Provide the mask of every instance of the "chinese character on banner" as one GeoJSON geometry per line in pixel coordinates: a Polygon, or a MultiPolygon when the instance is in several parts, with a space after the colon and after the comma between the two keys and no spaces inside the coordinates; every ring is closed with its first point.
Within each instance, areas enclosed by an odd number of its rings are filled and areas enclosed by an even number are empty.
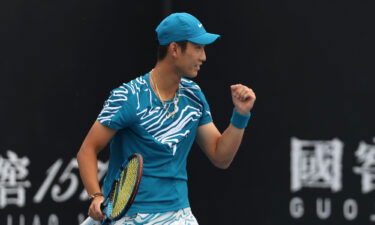
{"type": "MultiPolygon", "coordinates": [[[[357,162],[361,164],[361,166],[359,167],[354,167],[353,169],[354,173],[360,174],[362,177],[361,181],[362,187],[362,193],[368,193],[375,189],[375,182],[374,184],[375,178],[375,145],[373,144],[368,144],[363,141],[361,141],[357,150],[355,153],[356,159],[357,157],[357,162]]],[[[374,137],[374,141],[375,143],[375,139],[374,137]]]]}
{"type": "Polygon", "coordinates": [[[26,157],[19,158],[16,153],[9,150],[8,149],[7,154],[7,158],[3,158],[0,154],[0,209],[4,208],[8,205],[16,205],[19,207],[24,207],[26,198],[26,193],[25,189],[31,186],[30,182],[27,180],[25,180],[28,174],[27,166],[29,165],[30,160],[26,157]]]}
{"type": "Polygon", "coordinates": [[[307,140],[302,140],[295,138],[291,138],[291,191],[295,192],[304,187],[313,188],[330,188],[332,192],[339,192],[342,188],[342,165],[343,143],[338,139],[334,139],[326,141],[314,140],[315,141],[307,140]]]}

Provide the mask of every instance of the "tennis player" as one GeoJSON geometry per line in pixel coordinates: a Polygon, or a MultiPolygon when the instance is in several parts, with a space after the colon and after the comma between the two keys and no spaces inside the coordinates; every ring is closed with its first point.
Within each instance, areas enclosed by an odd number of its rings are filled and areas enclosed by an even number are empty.
{"type": "Polygon", "coordinates": [[[92,201],[88,212],[89,216],[97,220],[102,220],[105,216],[100,209],[100,205],[109,191],[117,170],[126,159],[134,153],[142,154],[144,161],[143,175],[136,199],[125,217],[113,224],[119,225],[126,224],[195,225],[199,223],[190,210],[188,197],[186,163],[188,154],[195,139],[201,148],[216,167],[225,169],[230,165],[241,143],[245,127],[247,126],[256,97],[253,91],[249,88],[240,84],[230,85],[230,89],[234,106],[233,112],[229,125],[224,132],[220,133],[214,124],[210,112],[210,108],[200,87],[190,79],[196,77],[202,65],[206,60],[205,46],[214,42],[220,35],[208,33],[201,22],[195,17],[187,13],[174,13],[165,18],[156,28],[157,37],[160,45],[158,49],[158,59],[154,68],[149,72],[134,79],[113,90],[110,95],[97,119],[88,133],[77,155],[81,177],[85,187],[92,201]],[[97,155],[110,141],[110,156],[107,174],[104,181],[102,193],[97,176],[97,155]]]}

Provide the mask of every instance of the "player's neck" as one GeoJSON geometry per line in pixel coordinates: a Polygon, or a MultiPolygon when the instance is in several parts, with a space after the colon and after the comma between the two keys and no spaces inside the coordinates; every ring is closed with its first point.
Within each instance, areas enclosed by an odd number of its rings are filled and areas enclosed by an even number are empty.
{"type": "Polygon", "coordinates": [[[164,65],[158,62],[150,75],[150,79],[154,84],[153,83],[154,92],[157,86],[157,88],[159,93],[162,100],[165,100],[170,99],[174,97],[176,92],[178,89],[181,78],[176,71],[175,71],[170,67],[164,65]],[[156,87],[155,86],[156,83],[156,87]]]}

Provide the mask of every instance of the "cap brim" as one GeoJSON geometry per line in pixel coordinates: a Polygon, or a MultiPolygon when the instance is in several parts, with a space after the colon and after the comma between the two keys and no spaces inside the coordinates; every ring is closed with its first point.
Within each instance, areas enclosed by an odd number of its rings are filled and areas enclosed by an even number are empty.
{"type": "Polygon", "coordinates": [[[196,44],[200,44],[205,45],[210,44],[217,40],[220,36],[221,35],[209,33],[205,33],[201,35],[193,38],[190,38],[187,40],[196,44]]]}

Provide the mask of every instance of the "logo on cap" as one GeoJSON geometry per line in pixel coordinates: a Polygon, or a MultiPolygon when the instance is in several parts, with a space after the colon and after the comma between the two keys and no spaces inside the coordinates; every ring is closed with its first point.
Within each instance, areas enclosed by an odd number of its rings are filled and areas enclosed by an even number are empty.
{"type": "Polygon", "coordinates": [[[198,27],[201,28],[202,26],[201,22],[199,25],[198,23],[198,27]]]}

